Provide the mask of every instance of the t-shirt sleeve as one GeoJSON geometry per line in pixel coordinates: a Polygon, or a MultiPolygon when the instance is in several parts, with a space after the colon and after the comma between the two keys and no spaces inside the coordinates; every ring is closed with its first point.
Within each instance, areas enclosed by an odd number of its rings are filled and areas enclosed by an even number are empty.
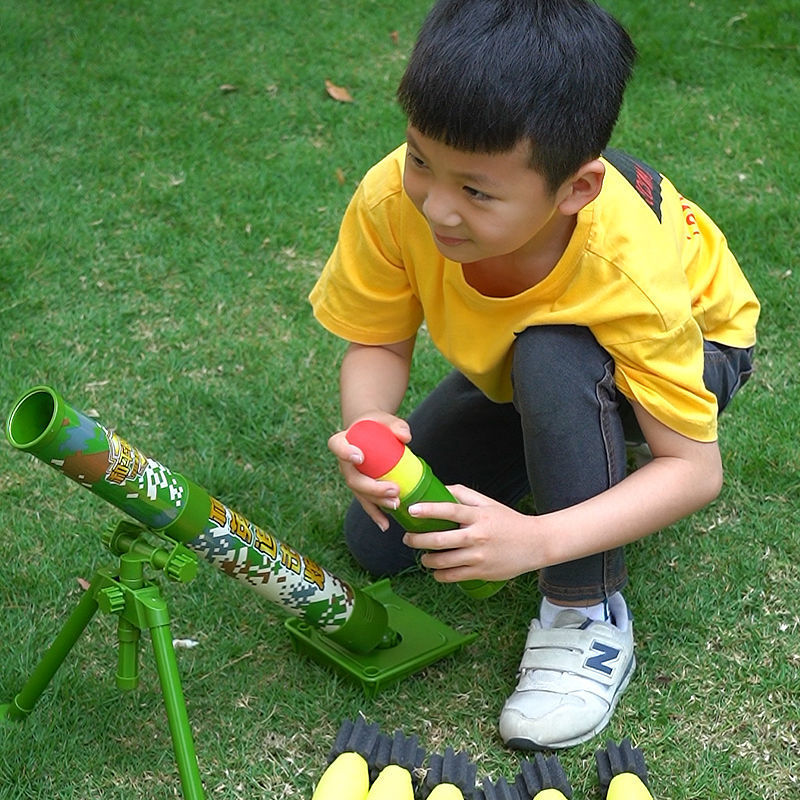
{"type": "Polygon", "coordinates": [[[717,433],[717,409],[715,396],[703,385],[703,337],[691,317],[683,324],[636,341],[606,346],[615,361],[615,380],[620,391],[629,398],[637,402],[654,417],[673,430],[696,441],[714,441],[717,433]]]}
{"type": "Polygon", "coordinates": [[[399,243],[403,209],[400,188],[373,168],[356,191],[344,215],[337,243],[309,297],[315,318],[329,331],[349,341],[370,345],[387,344],[408,339],[415,334],[423,319],[422,307],[415,293],[404,264],[399,243]]]}

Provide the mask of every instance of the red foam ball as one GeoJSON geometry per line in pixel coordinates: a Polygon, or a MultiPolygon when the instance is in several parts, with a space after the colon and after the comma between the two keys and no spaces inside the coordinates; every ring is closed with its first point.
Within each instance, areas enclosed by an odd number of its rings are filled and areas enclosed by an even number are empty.
{"type": "Polygon", "coordinates": [[[349,443],[359,448],[364,456],[364,462],[356,466],[362,473],[376,479],[384,475],[398,463],[404,452],[405,446],[385,425],[372,420],[362,420],[353,424],[346,433],[346,437],[349,443]]]}

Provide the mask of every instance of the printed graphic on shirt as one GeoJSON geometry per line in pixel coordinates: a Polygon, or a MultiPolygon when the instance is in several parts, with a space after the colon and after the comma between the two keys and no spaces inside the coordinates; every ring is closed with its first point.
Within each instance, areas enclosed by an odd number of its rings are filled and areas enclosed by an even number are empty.
{"type": "Polygon", "coordinates": [[[661,190],[661,175],[654,169],[645,163],[620,150],[609,148],[603,152],[603,157],[609,162],[624,176],[654,213],[660,222],[662,221],[661,205],[662,201],[661,190]]]}

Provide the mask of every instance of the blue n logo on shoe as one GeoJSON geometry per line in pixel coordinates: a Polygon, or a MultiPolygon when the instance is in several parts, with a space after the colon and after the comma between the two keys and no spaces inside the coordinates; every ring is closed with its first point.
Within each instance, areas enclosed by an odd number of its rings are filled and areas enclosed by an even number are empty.
{"type": "Polygon", "coordinates": [[[586,659],[585,664],[586,667],[610,676],[613,668],[608,664],[617,660],[621,652],[619,649],[597,641],[593,641],[589,650],[595,651],[597,654],[586,659]]]}

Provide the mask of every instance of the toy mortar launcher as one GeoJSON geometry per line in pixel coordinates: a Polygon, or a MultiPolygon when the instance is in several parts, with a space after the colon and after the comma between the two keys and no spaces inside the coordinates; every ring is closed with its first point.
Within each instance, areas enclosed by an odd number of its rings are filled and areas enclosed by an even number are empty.
{"type": "Polygon", "coordinates": [[[96,611],[118,615],[118,687],[132,690],[138,683],[137,653],[141,630],[149,629],[185,798],[203,798],[203,794],[169,628],[168,611],[157,584],[145,578],[145,568],[162,572],[170,581],[189,582],[196,574],[198,554],[292,615],[284,622],[298,650],[360,682],[368,696],[472,642],[474,635],[462,635],[395,595],[387,581],[380,581],[360,591],[227,506],[191,480],[153,460],[95,420],[69,406],[53,388],[38,385],[21,395],[7,420],[6,435],[12,446],[35,456],[132,517],[137,523],[124,520],[102,535],[103,544],[120,559],[119,569],[98,569],[84,595],[19,694],[8,704],[0,706],[0,719],[20,720],[26,718],[96,611]]]}

